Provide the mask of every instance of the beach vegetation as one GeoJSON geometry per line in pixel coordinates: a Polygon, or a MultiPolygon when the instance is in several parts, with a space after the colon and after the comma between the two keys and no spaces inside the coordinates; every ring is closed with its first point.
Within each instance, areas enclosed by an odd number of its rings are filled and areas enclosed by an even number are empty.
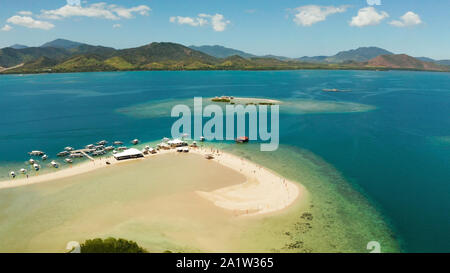
{"type": "Polygon", "coordinates": [[[110,237],[111,238],[104,239],[98,238],[87,240],[81,245],[81,253],[148,253],[147,250],[139,246],[136,242],[123,239],[118,239],[110,237]]]}

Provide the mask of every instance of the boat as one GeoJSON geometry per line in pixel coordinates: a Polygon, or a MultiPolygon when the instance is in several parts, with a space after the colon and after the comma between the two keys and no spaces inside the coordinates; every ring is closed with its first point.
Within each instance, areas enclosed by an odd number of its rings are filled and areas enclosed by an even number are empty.
{"type": "Polygon", "coordinates": [[[143,149],[142,152],[144,155],[148,155],[149,153],[149,151],[147,149],[143,149]]]}
{"type": "Polygon", "coordinates": [[[48,159],[48,156],[44,154],[42,157],[42,161],[43,159],[44,161],[48,159]]]}
{"type": "Polygon", "coordinates": [[[151,148],[147,151],[151,154],[156,154],[157,153],[156,149],[152,148],[151,148]]]}
{"type": "Polygon", "coordinates": [[[212,154],[208,154],[204,156],[206,157],[205,158],[209,160],[214,159],[214,156],[212,154]]]}
{"type": "Polygon", "coordinates": [[[168,142],[170,139],[166,137],[165,136],[162,140],[162,142],[168,142]]]}
{"type": "Polygon", "coordinates": [[[184,153],[188,153],[189,152],[189,148],[188,147],[184,147],[183,150],[184,153]]]}
{"type": "Polygon", "coordinates": [[[99,150],[94,152],[93,151],[92,156],[99,156],[107,154],[106,153],[106,151],[104,150],[99,150]]]}
{"type": "Polygon", "coordinates": [[[187,142],[184,141],[179,139],[176,139],[169,141],[166,143],[172,147],[181,147],[188,146],[187,142]]]}
{"type": "Polygon", "coordinates": [[[175,150],[178,152],[183,152],[183,148],[181,147],[179,147],[175,150]]]}
{"type": "Polygon", "coordinates": [[[123,145],[123,142],[121,141],[114,141],[114,143],[113,144],[117,146],[123,145]]]}
{"type": "Polygon", "coordinates": [[[135,145],[136,145],[140,142],[139,141],[138,139],[134,139],[133,141],[132,139],[132,144],[135,145]]]}
{"type": "Polygon", "coordinates": [[[102,140],[96,143],[98,145],[106,145],[108,142],[106,140],[102,140]]]}
{"type": "Polygon", "coordinates": [[[75,149],[73,147],[67,146],[69,147],[65,147],[64,150],[67,151],[72,151],[75,149]]]}
{"type": "Polygon", "coordinates": [[[111,151],[114,150],[114,147],[112,146],[108,146],[106,147],[103,148],[107,151],[111,151]]]}
{"type": "Polygon", "coordinates": [[[90,145],[86,145],[85,148],[88,149],[95,149],[95,145],[93,144],[88,144],[90,145]]]}
{"type": "Polygon", "coordinates": [[[81,153],[72,153],[68,156],[71,158],[82,158],[84,155],[81,153]]]}
{"type": "Polygon", "coordinates": [[[66,163],[71,164],[73,163],[73,160],[69,158],[66,158],[65,161],[66,163]]]}
{"type": "Polygon", "coordinates": [[[29,161],[30,165],[32,165],[36,162],[35,161],[34,159],[30,159],[29,161]]]}
{"type": "Polygon", "coordinates": [[[238,143],[245,143],[249,142],[249,138],[245,136],[246,137],[238,137],[235,141],[238,143]]]}
{"type": "Polygon", "coordinates": [[[328,92],[350,92],[350,90],[342,90],[334,88],[332,89],[324,89],[321,91],[328,92]]]}
{"type": "Polygon", "coordinates": [[[59,166],[57,162],[53,161],[51,161],[51,165],[55,168],[58,168],[59,166]]]}
{"type": "Polygon", "coordinates": [[[10,171],[10,176],[13,178],[17,177],[16,176],[15,172],[13,170],[11,173],[10,171]]]}
{"type": "Polygon", "coordinates": [[[121,147],[116,148],[117,151],[124,151],[128,149],[128,147],[123,146],[121,147]]]}
{"type": "Polygon", "coordinates": [[[23,174],[26,174],[27,172],[27,170],[23,168],[19,171],[23,174]]]}
{"type": "Polygon", "coordinates": [[[56,155],[59,157],[64,157],[70,154],[68,151],[64,151],[59,153],[56,155]]]}
{"type": "Polygon", "coordinates": [[[99,145],[94,147],[95,151],[98,151],[105,150],[105,149],[104,145],[99,145]]]}
{"type": "Polygon", "coordinates": [[[44,152],[40,151],[32,151],[28,153],[30,156],[43,156],[44,154],[44,152]]]}
{"type": "Polygon", "coordinates": [[[333,88],[335,89],[323,89],[324,92],[337,92],[340,90],[333,88]]]}
{"type": "Polygon", "coordinates": [[[34,165],[33,163],[33,168],[34,166],[35,171],[39,171],[40,170],[40,166],[39,165],[35,163],[34,165]]]}
{"type": "Polygon", "coordinates": [[[195,147],[193,148],[198,147],[197,143],[195,140],[191,145],[191,147],[195,147]]]}
{"type": "Polygon", "coordinates": [[[161,143],[157,145],[159,146],[158,147],[161,149],[166,150],[168,150],[172,147],[170,146],[166,143],[161,143]]]}

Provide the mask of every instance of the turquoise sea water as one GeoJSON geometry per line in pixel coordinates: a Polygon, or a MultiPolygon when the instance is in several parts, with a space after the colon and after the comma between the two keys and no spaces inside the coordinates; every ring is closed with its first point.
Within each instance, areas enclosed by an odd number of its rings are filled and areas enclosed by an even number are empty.
{"type": "MultiPolygon", "coordinates": [[[[136,138],[146,141],[153,141],[169,135],[173,119],[157,113],[158,105],[189,100],[196,96],[210,97],[218,95],[229,95],[251,97],[268,97],[296,103],[300,108],[281,111],[280,123],[281,151],[272,157],[290,163],[285,166],[294,170],[297,151],[307,151],[334,167],[353,187],[364,194],[389,222],[404,251],[415,252],[450,251],[450,113],[450,73],[404,72],[330,71],[231,72],[212,71],[208,72],[139,72],[24,75],[0,76],[0,180],[8,179],[8,171],[20,169],[29,158],[26,153],[34,149],[43,150],[52,157],[66,146],[80,147],[103,139],[129,141],[136,138]],[[343,93],[322,92],[324,88],[338,88],[352,91],[343,93]]],[[[283,167],[267,161],[271,165],[283,173],[283,167]]],[[[229,149],[237,149],[230,143],[229,149]]],[[[324,167],[324,174],[330,170],[324,167]]]]}

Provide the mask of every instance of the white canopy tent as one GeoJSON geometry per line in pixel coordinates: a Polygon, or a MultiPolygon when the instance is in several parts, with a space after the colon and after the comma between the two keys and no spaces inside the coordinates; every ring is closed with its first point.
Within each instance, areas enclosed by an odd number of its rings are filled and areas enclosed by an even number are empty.
{"type": "Polygon", "coordinates": [[[125,151],[120,153],[114,154],[114,158],[117,160],[123,160],[127,159],[140,158],[144,157],[143,153],[137,149],[131,148],[126,150],[125,151]]]}

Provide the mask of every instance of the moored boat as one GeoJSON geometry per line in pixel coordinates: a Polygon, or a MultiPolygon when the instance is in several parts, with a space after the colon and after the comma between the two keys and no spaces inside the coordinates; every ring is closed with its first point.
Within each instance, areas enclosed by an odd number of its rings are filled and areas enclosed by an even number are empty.
{"type": "Polygon", "coordinates": [[[66,156],[70,154],[68,151],[64,151],[57,154],[58,157],[62,157],[66,156]]]}
{"type": "Polygon", "coordinates": [[[98,145],[105,145],[109,142],[105,140],[102,140],[96,143],[98,145]]]}
{"type": "Polygon", "coordinates": [[[235,141],[238,143],[245,143],[249,142],[249,138],[245,136],[246,137],[238,137],[235,141]]]}
{"type": "Polygon", "coordinates": [[[28,153],[30,156],[43,156],[44,154],[44,152],[40,151],[32,151],[28,153]]]}
{"type": "Polygon", "coordinates": [[[51,161],[51,163],[52,167],[57,168],[59,167],[58,163],[55,161],[51,161]]]}

